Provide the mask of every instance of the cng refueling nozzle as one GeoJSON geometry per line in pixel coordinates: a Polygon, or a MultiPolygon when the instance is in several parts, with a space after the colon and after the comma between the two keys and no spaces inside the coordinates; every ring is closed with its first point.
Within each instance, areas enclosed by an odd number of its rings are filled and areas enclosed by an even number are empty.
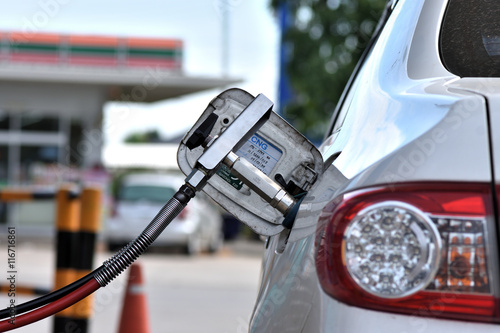
{"type": "Polygon", "coordinates": [[[297,201],[285,191],[282,187],[245,159],[240,157],[231,151],[222,162],[229,167],[234,174],[248,186],[253,189],[256,193],[273,207],[279,211],[285,216],[297,201]]]}
{"type": "MultiPolygon", "coordinates": [[[[197,191],[201,190],[221,165],[225,164],[239,179],[285,216],[297,201],[291,196],[277,183],[249,162],[233,153],[258,130],[269,117],[272,110],[273,104],[266,96],[259,94],[238,116],[229,127],[218,136],[204,151],[197,161],[192,171],[186,178],[186,184],[197,191]]],[[[195,131],[188,140],[191,149],[198,147],[208,140],[211,131],[217,119],[213,112],[195,131]]]]}

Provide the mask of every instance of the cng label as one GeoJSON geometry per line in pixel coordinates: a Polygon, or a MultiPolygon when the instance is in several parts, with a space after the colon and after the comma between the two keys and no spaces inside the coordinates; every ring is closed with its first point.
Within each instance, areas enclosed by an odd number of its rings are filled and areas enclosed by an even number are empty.
{"type": "Polygon", "coordinates": [[[282,151],[277,148],[265,140],[260,136],[255,134],[248,140],[243,145],[236,153],[239,156],[246,159],[261,171],[268,175],[269,175],[276,164],[282,155],[282,151]]]}

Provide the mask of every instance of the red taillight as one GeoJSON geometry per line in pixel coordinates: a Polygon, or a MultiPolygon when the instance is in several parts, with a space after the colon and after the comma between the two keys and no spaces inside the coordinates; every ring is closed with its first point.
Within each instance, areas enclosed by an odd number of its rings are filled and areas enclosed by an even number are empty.
{"type": "Polygon", "coordinates": [[[349,193],[332,201],[324,209],[319,221],[316,244],[317,248],[316,265],[322,287],[329,295],[347,304],[371,309],[427,316],[489,321],[498,321],[497,301],[493,293],[491,258],[496,257],[495,231],[490,186],[481,184],[429,183],[394,185],[388,188],[376,187],[349,193]]]}

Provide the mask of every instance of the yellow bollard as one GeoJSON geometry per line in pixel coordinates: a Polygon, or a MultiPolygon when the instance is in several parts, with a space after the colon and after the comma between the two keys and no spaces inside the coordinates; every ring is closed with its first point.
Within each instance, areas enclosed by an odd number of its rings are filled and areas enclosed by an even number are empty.
{"type": "MultiPolygon", "coordinates": [[[[80,223],[80,201],[74,193],[67,187],[60,189],[56,195],[56,222],[57,234],[56,257],[56,269],[54,289],[59,289],[75,281],[77,276],[76,271],[73,267],[73,255],[78,251],[77,234],[80,223]]],[[[68,327],[68,321],[71,316],[71,310],[68,308],[55,315],[54,322],[53,332],[65,332],[68,327]]]]}
{"type": "MultiPolygon", "coordinates": [[[[101,223],[101,190],[98,188],[86,188],[82,190],[81,199],[80,222],[80,229],[78,233],[78,238],[79,250],[75,258],[74,268],[76,269],[77,280],[86,275],[92,271],[97,234],[100,229],[101,223]]],[[[92,314],[93,306],[93,297],[89,296],[76,304],[70,308],[72,312],[71,316],[76,327],[80,328],[82,332],[87,332],[88,320],[92,314]]]]}

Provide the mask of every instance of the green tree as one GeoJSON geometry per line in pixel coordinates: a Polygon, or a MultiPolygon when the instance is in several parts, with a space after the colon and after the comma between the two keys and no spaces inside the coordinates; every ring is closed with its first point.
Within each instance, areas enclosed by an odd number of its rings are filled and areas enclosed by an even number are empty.
{"type": "Polygon", "coordinates": [[[283,107],[284,116],[293,123],[295,127],[312,139],[319,139],[324,133],[328,125],[329,119],[354,68],[370,38],[376,26],[387,0],[271,0],[272,7],[277,11],[285,2],[289,12],[293,19],[291,25],[284,35],[283,42],[288,63],[286,69],[290,84],[294,93],[294,97],[292,101],[283,107]]]}
{"type": "Polygon", "coordinates": [[[161,138],[159,133],[158,130],[147,130],[149,131],[141,132],[135,132],[130,134],[126,137],[124,141],[127,143],[156,143],[161,141],[161,138]]]}

